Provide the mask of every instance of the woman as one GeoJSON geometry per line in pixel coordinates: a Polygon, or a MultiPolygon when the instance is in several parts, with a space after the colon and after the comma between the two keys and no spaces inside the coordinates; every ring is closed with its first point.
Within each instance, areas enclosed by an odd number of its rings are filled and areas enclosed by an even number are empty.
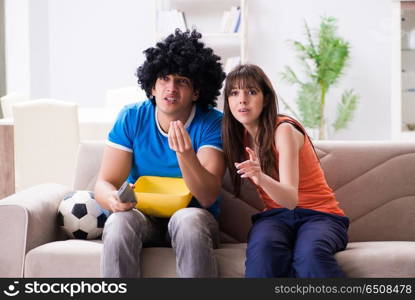
{"type": "Polygon", "coordinates": [[[255,184],[265,207],[264,211],[252,217],[253,225],[249,233],[246,257],[246,277],[343,277],[344,275],[334,257],[335,253],[345,249],[347,242],[347,230],[349,223],[328,185],[311,141],[299,122],[287,116],[278,114],[276,94],[270,81],[260,67],[253,65],[239,65],[228,74],[225,86],[225,99],[222,132],[225,155],[235,189],[235,194],[239,193],[242,178],[248,178],[255,184]]]}

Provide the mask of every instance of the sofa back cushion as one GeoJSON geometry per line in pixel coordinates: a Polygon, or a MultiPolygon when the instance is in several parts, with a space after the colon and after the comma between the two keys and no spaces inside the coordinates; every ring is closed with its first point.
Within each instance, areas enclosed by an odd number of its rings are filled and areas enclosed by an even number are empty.
{"type": "MultiPolygon", "coordinates": [[[[350,219],[349,237],[350,241],[371,241],[404,240],[415,241],[415,142],[363,141],[316,141],[315,145],[329,185],[333,189],[342,209],[350,219]]],[[[226,242],[245,242],[251,225],[250,217],[263,209],[263,205],[257,194],[255,189],[249,181],[244,181],[239,198],[232,195],[231,181],[227,173],[223,181],[221,208],[221,214],[219,220],[221,231],[221,241],[226,242]]],[[[103,150],[106,145],[102,142],[85,142],[80,145],[74,189],[93,189],[101,161],[103,150]]]]}
{"type": "Polygon", "coordinates": [[[74,190],[93,190],[95,185],[100,167],[103,154],[105,146],[105,142],[99,141],[82,141],[79,146],[78,151],[78,155],[76,169],[76,174],[74,182],[74,190]]]}

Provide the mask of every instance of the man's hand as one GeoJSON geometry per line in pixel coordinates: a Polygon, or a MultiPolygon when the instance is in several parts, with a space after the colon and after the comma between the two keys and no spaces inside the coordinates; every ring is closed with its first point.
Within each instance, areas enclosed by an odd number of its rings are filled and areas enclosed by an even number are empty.
{"type": "Polygon", "coordinates": [[[235,163],[235,167],[238,169],[237,173],[241,175],[241,178],[250,178],[255,184],[260,186],[262,181],[263,175],[258,159],[254,151],[248,147],[245,148],[249,155],[249,160],[247,160],[241,163],[235,163]]]}
{"type": "Polygon", "coordinates": [[[112,212],[114,212],[127,211],[132,209],[135,207],[136,203],[128,202],[125,203],[121,202],[121,201],[118,195],[118,191],[116,190],[115,190],[110,193],[109,200],[108,198],[109,203],[108,203],[112,212]]]}
{"type": "Polygon", "coordinates": [[[193,149],[190,137],[187,131],[184,127],[181,121],[172,121],[169,128],[168,135],[168,140],[169,146],[172,150],[176,152],[177,155],[185,156],[193,152],[194,154],[194,149],[193,149]]]}

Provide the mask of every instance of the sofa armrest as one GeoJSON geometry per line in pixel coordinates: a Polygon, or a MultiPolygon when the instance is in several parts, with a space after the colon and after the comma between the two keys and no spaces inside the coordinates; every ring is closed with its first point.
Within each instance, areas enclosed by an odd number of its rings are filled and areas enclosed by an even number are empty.
{"type": "Polygon", "coordinates": [[[0,200],[0,239],[2,246],[0,249],[0,277],[23,277],[23,271],[25,254],[30,250],[38,246],[58,239],[59,235],[59,229],[56,222],[57,211],[61,200],[66,193],[70,191],[68,187],[58,184],[43,184],[22,191],[0,200]]]}

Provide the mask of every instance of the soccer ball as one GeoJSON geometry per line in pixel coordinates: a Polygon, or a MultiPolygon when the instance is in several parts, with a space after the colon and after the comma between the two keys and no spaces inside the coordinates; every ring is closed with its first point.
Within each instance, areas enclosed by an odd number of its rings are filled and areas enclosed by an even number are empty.
{"type": "Polygon", "coordinates": [[[102,233],[105,222],[109,214],[109,212],[101,208],[95,200],[93,192],[87,191],[74,191],[76,192],[71,192],[65,195],[63,200],[60,204],[58,212],[58,223],[70,238],[81,239],[94,239],[99,237],[102,233]]]}

